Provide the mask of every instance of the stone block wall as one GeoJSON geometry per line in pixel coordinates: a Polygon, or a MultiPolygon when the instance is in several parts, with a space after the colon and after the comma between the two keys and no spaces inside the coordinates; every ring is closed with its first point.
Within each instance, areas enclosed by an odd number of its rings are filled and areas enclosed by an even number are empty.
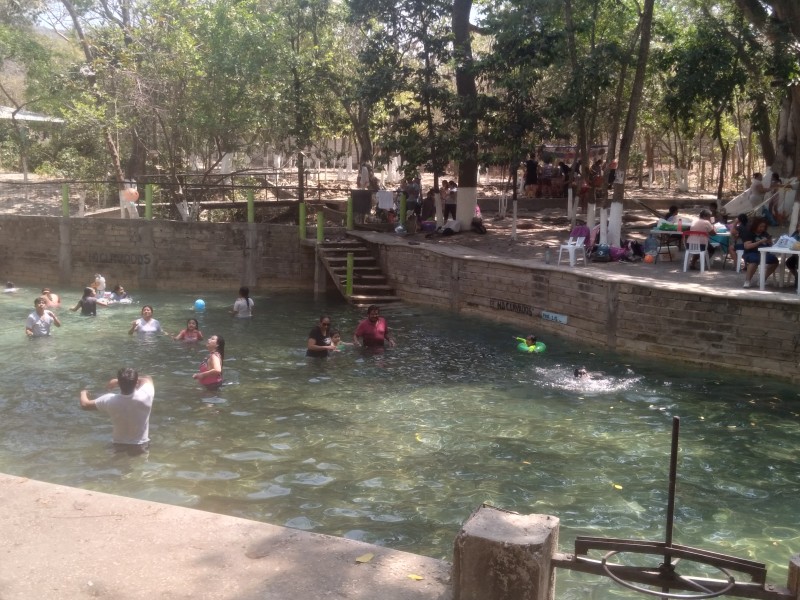
{"type": "Polygon", "coordinates": [[[95,273],[103,273],[109,286],[120,280],[129,288],[144,289],[234,289],[247,284],[255,289],[266,287],[290,287],[311,288],[314,275],[314,248],[300,244],[296,226],[288,225],[233,223],[188,223],[158,220],[87,219],[0,215],[0,278],[33,285],[58,285],[81,286],[92,280],[95,273]]]}

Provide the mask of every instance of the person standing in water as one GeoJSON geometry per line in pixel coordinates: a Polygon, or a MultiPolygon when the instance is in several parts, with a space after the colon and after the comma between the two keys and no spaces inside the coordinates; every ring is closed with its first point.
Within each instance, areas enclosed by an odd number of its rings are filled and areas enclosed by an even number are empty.
{"type": "Polygon", "coordinates": [[[54,323],[56,327],[61,327],[61,322],[53,312],[45,309],[46,301],[44,297],[37,297],[34,301],[35,311],[28,316],[25,329],[27,337],[45,337],[50,335],[51,327],[54,323]]]}
{"type": "Polygon", "coordinates": [[[119,393],[107,393],[94,400],[90,398],[86,389],[80,391],[80,405],[83,410],[97,410],[107,413],[111,420],[113,428],[112,438],[115,450],[127,452],[132,455],[142,454],[149,449],[149,422],[154,396],[154,385],[151,377],[138,374],[137,370],[130,368],[120,368],[116,378],[109,381],[107,387],[110,391],[119,386],[119,393]]]}
{"type": "Polygon", "coordinates": [[[98,298],[97,299],[95,290],[91,287],[85,287],[83,295],[76,305],[76,306],[70,309],[73,313],[80,309],[82,316],[96,316],[96,306],[108,307],[106,301],[98,298]]]}
{"type": "Polygon", "coordinates": [[[353,335],[353,342],[356,347],[384,348],[384,342],[388,343],[390,347],[394,347],[395,343],[385,319],[380,316],[380,308],[375,305],[370,305],[367,311],[367,318],[360,322],[353,335]]]}
{"type": "Polygon", "coordinates": [[[234,317],[241,318],[247,318],[252,317],[252,310],[254,306],[254,302],[249,296],[249,288],[243,285],[239,290],[239,296],[235,302],[230,312],[234,317]]]}
{"type": "Polygon", "coordinates": [[[161,333],[168,335],[161,327],[160,323],[157,319],[153,318],[154,311],[152,305],[144,305],[141,311],[141,318],[134,320],[132,323],[128,333],[131,335],[135,332],[142,333],[161,333]]]}
{"type": "Polygon", "coordinates": [[[206,359],[202,362],[197,373],[193,373],[192,377],[197,380],[207,389],[213,391],[219,389],[223,382],[223,376],[222,378],[225,342],[222,336],[212,335],[207,339],[207,347],[209,354],[206,359]]]}
{"type": "Polygon", "coordinates": [[[174,339],[179,341],[192,342],[200,341],[204,339],[202,333],[199,329],[198,321],[194,318],[189,318],[187,321],[186,326],[174,339]]]}
{"type": "Polygon", "coordinates": [[[329,352],[335,349],[331,340],[331,318],[327,315],[322,315],[319,320],[318,324],[312,328],[307,337],[307,344],[306,357],[324,358],[327,357],[329,352]]]}

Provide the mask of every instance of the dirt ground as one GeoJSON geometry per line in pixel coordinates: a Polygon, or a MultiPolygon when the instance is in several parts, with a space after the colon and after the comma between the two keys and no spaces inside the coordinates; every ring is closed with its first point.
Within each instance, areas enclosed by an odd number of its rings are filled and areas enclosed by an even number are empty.
{"type": "MultiPolygon", "coordinates": [[[[511,215],[501,219],[494,213],[484,213],[483,221],[488,233],[482,235],[469,231],[446,237],[422,233],[406,236],[411,240],[423,243],[462,246],[491,255],[511,258],[526,259],[541,256],[548,246],[552,249],[567,239],[572,226],[566,214],[566,199],[561,207],[518,211],[516,233],[511,215]]],[[[674,203],[681,207],[681,213],[695,215],[713,199],[713,195],[693,192],[685,193],[658,189],[642,190],[635,189],[626,191],[626,198],[639,200],[653,208],[666,211],[667,206],[674,203]]],[[[649,211],[643,208],[624,210],[622,238],[643,241],[647,236],[646,231],[652,227],[657,218],[649,211]]],[[[578,220],[585,219],[585,214],[578,214],[578,220]]]]}

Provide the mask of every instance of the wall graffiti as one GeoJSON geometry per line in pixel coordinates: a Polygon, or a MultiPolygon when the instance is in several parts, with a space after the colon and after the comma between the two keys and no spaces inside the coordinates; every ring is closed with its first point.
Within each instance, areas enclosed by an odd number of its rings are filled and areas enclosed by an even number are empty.
{"type": "Polygon", "coordinates": [[[489,301],[490,308],[497,310],[504,310],[533,317],[534,313],[534,310],[532,306],[528,305],[494,298],[490,298],[489,301]]]}
{"type": "Polygon", "coordinates": [[[145,254],[122,253],[104,252],[94,252],[89,254],[88,262],[93,262],[97,264],[117,264],[140,265],[146,265],[151,263],[151,256],[149,253],[145,254]]]}

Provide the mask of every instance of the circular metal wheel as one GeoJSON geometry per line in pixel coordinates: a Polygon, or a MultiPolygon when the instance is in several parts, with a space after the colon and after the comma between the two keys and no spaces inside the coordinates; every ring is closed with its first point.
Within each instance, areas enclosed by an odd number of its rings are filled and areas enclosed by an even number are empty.
{"type": "MultiPolygon", "coordinates": [[[[601,563],[606,574],[618,584],[637,592],[658,597],[691,600],[696,600],[721,596],[729,592],[734,586],[736,582],[734,577],[724,568],[716,566],[713,567],[725,575],[727,582],[720,590],[712,590],[689,577],[680,576],[674,568],[681,558],[677,558],[674,562],[668,564],[662,563],[657,570],[661,571],[664,576],[669,575],[676,582],[680,582],[682,586],[698,590],[698,593],[674,593],[650,589],[625,581],[613,573],[611,567],[614,563],[609,565],[608,560],[616,555],[630,552],[630,549],[625,551],[610,551],[602,558],[601,563]]],[[[676,554],[675,549],[663,550],[661,555],[666,559],[667,555],[676,554]]],[[[658,555],[659,551],[651,548],[642,554],[649,554],[658,555]]],[[[696,559],[687,559],[691,562],[696,562],[702,564],[708,564],[696,559]]],[[[671,587],[667,584],[667,588],[671,587]]]]}

